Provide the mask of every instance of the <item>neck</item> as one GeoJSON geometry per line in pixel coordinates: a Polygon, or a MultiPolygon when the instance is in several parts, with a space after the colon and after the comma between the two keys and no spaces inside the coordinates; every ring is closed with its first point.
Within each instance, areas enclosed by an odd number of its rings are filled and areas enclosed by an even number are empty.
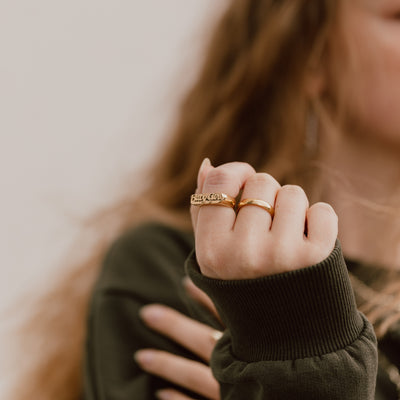
{"type": "Polygon", "coordinates": [[[400,252],[397,248],[400,240],[400,198],[399,194],[400,172],[400,153],[398,148],[361,137],[351,137],[347,136],[340,139],[337,149],[328,161],[328,169],[334,171],[335,178],[326,180],[332,182],[324,189],[324,199],[334,207],[339,217],[339,236],[345,257],[384,267],[400,269],[400,252]]]}

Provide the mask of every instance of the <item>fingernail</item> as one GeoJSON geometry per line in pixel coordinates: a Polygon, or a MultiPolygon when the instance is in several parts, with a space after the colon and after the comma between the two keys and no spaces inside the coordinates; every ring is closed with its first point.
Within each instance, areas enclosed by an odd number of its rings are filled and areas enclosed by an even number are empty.
{"type": "MultiPolygon", "coordinates": [[[[205,172],[207,168],[207,167],[211,166],[211,162],[210,162],[209,158],[205,158],[202,162],[199,169],[197,177],[197,188],[200,188],[202,185],[202,181],[204,180],[205,176],[205,172]]],[[[196,192],[198,192],[198,189],[196,189],[196,192]]]]}
{"type": "Polygon", "coordinates": [[[168,400],[172,399],[171,393],[167,391],[163,390],[158,390],[155,394],[158,399],[161,400],[168,400]]]}
{"type": "Polygon", "coordinates": [[[164,314],[164,310],[161,306],[155,305],[147,305],[142,307],[139,311],[139,316],[144,320],[147,322],[155,322],[159,320],[163,315],[164,314]]]}
{"type": "Polygon", "coordinates": [[[154,352],[150,350],[140,350],[135,353],[134,354],[134,358],[136,362],[142,366],[145,366],[150,365],[154,358],[154,352]]]}
{"type": "Polygon", "coordinates": [[[202,172],[207,166],[211,166],[211,163],[209,158],[207,156],[202,162],[200,167],[199,172],[202,172]]]}

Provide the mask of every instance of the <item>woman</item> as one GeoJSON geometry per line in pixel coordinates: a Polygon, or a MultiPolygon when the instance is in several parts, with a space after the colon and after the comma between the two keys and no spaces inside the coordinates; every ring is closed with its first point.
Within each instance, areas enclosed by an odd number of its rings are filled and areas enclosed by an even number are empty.
{"type": "MultiPolygon", "coordinates": [[[[152,171],[148,188],[125,207],[116,209],[123,220],[118,231],[123,232],[108,250],[91,299],[86,344],[85,399],[188,399],[201,397],[215,399],[320,399],[398,399],[400,358],[397,295],[399,285],[399,236],[397,180],[399,171],[400,115],[395,109],[400,102],[400,4],[387,0],[254,1],[232,0],[212,35],[200,75],[182,105],[172,141],[152,171]],[[193,280],[212,297],[220,317],[194,300],[184,288],[185,266],[193,280]],[[190,216],[188,200],[197,187],[197,193],[227,193],[229,207],[192,205],[190,216]],[[347,262],[360,312],[356,308],[342,252],[347,262]],[[262,207],[239,202],[247,199],[263,200],[262,207]],[[213,351],[210,370],[208,365],[219,330],[225,332],[213,351]],[[378,358],[376,336],[380,342],[378,358]]],[[[186,283],[194,297],[209,300],[186,283]]]]}
{"type": "Polygon", "coordinates": [[[400,120],[394,106],[400,102],[400,46],[399,4],[353,0],[347,2],[233,1],[214,33],[201,75],[182,107],[182,116],[174,140],[159,165],[149,192],[142,195],[143,202],[150,199],[177,213],[187,209],[189,195],[194,192],[195,170],[202,157],[209,156],[217,168],[205,160],[197,178],[197,193],[229,194],[233,207],[191,206],[196,252],[188,257],[193,236],[166,225],[143,225],[121,237],[108,254],[92,303],[88,337],[89,389],[96,392],[87,398],[152,398],[154,392],[169,386],[155,375],[179,385],[171,391],[158,391],[157,398],[175,399],[199,396],[228,399],[295,398],[365,399],[397,397],[396,362],[396,322],[399,316],[389,271],[398,267],[398,221],[390,215],[397,203],[395,186],[399,170],[400,120]],[[214,378],[193,353],[209,361],[211,328],[224,329],[215,321],[208,321],[206,312],[197,311],[181,290],[184,262],[191,277],[211,296],[227,329],[215,348],[211,362],[214,378]],[[361,305],[375,325],[384,350],[377,380],[377,346],[371,324],[356,308],[337,236],[337,218],[329,202],[339,215],[340,238],[344,254],[355,277],[352,281],[361,305]],[[250,198],[265,201],[275,208],[275,214],[249,204],[239,209],[232,202],[250,198]],[[149,303],[161,303],[193,318],[193,322],[161,306],[141,307],[149,303]],[[140,324],[139,314],[147,325],[174,340],[167,340],[140,324]],[[143,372],[130,361],[133,352],[143,372]],[[379,299],[378,290],[389,294],[379,299]]]}

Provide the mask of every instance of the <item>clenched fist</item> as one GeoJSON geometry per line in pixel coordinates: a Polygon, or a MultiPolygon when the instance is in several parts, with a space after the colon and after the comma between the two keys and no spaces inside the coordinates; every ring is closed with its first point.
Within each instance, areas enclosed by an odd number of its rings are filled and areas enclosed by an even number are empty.
{"type": "Polygon", "coordinates": [[[242,189],[241,199],[263,199],[276,209],[273,217],[265,210],[257,206],[249,205],[242,207],[237,214],[233,208],[214,205],[192,206],[191,211],[195,237],[196,257],[202,273],[208,277],[229,280],[257,278],[263,276],[281,273],[313,265],[326,259],[333,249],[338,232],[338,220],[332,206],[321,202],[310,206],[306,195],[301,187],[292,185],[281,186],[273,177],[265,173],[258,173],[247,163],[232,162],[214,168],[206,158],[199,171],[197,186],[197,193],[224,193],[236,198],[242,189]]]}

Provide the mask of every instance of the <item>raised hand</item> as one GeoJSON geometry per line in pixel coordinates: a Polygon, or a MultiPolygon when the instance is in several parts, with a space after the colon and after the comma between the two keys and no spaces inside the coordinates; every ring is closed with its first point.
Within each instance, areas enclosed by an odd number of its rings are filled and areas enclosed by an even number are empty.
{"type": "Polygon", "coordinates": [[[191,211],[195,237],[197,261],[203,274],[213,278],[228,279],[246,279],[281,273],[313,265],[325,259],[333,249],[338,231],[338,222],[336,214],[330,205],[320,202],[309,207],[308,199],[302,188],[294,185],[281,186],[273,177],[265,173],[257,173],[249,164],[236,162],[225,164],[215,168],[206,160],[200,168],[197,185],[197,193],[223,193],[235,198],[241,193],[241,199],[258,199],[268,202],[275,210],[273,216],[264,209],[253,205],[244,206],[236,213],[235,208],[216,205],[191,206],[191,211]]]}

